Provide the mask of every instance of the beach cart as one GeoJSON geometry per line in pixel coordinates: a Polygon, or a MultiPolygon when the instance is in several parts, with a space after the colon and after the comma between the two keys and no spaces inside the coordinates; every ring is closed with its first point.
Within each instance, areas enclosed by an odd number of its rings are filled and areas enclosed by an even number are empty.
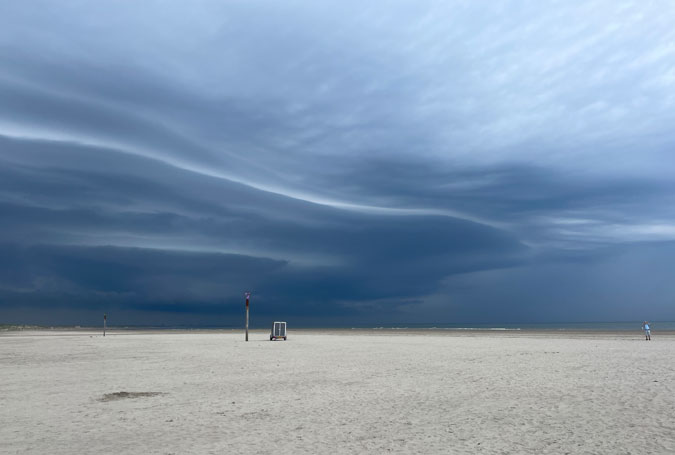
{"type": "Polygon", "coordinates": [[[280,339],[287,340],[287,331],[286,322],[274,322],[273,324],[272,331],[270,335],[270,341],[280,339]]]}

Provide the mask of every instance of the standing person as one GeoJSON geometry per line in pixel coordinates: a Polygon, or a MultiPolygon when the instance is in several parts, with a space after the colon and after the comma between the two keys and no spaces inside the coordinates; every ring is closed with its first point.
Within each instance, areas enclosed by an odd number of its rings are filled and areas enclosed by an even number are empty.
{"type": "Polygon", "coordinates": [[[644,331],[646,341],[650,341],[651,339],[650,330],[650,326],[648,322],[649,321],[644,321],[642,327],[644,331]]]}

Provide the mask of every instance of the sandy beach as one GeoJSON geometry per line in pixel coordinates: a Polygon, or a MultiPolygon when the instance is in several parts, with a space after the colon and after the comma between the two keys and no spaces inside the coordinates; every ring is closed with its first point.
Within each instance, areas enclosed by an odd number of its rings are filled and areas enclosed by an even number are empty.
{"type": "Polygon", "coordinates": [[[289,331],[289,341],[268,342],[268,331],[253,331],[247,344],[239,331],[185,333],[166,331],[150,332],[112,331],[105,338],[94,332],[39,331],[5,332],[0,335],[0,453],[62,454],[107,453],[140,454],[230,453],[234,454],[403,453],[662,454],[675,453],[675,362],[675,336],[654,334],[653,342],[645,342],[639,333],[548,333],[337,331],[289,331]]]}

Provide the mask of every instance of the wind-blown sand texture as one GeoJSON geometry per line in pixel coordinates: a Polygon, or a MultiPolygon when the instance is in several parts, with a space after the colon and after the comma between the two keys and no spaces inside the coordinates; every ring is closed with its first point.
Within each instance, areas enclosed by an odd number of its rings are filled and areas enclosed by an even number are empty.
{"type": "Polygon", "coordinates": [[[48,332],[8,332],[0,337],[0,453],[69,454],[188,454],[450,453],[675,454],[675,337],[654,335],[653,342],[645,342],[638,331],[635,335],[604,334],[478,333],[349,332],[289,331],[289,341],[269,342],[267,332],[252,332],[250,343],[238,332],[182,333],[168,331],[153,333],[114,332],[103,338],[98,333],[48,332]]]}

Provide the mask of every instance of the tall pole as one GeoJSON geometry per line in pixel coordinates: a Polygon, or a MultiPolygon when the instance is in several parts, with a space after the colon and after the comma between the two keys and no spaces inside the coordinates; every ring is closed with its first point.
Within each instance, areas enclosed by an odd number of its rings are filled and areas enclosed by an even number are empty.
{"type": "Polygon", "coordinates": [[[246,328],[245,341],[248,341],[249,318],[249,304],[250,292],[246,292],[245,294],[246,300],[246,328]]]}
{"type": "Polygon", "coordinates": [[[103,321],[103,335],[105,338],[106,330],[107,314],[104,314],[103,321]]]}

